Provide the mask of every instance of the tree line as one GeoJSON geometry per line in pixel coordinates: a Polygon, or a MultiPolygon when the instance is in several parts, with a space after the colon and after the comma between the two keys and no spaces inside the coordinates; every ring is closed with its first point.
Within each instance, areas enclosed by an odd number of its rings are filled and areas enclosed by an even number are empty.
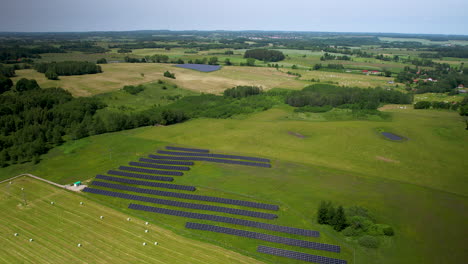
{"type": "Polygon", "coordinates": [[[41,73],[44,73],[48,79],[56,79],[60,76],[78,75],[89,74],[94,74],[102,72],[101,66],[97,65],[96,63],[84,61],[64,61],[62,62],[40,63],[34,64],[34,69],[41,73]]]}
{"type": "Polygon", "coordinates": [[[226,89],[223,93],[224,96],[228,97],[239,98],[246,97],[259,94],[262,93],[262,89],[260,87],[252,86],[238,86],[228,89],[226,89]]]}
{"type": "Polygon", "coordinates": [[[372,88],[364,89],[348,87],[343,87],[325,84],[313,84],[300,91],[296,91],[290,94],[286,99],[286,103],[294,107],[313,106],[325,106],[329,105],[335,107],[345,105],[352,105],[356,108],[361,109],[377,109],[381,103],[404,104],[408,104],[412,102],[412,95],[403,93],[395,90],[388,90],[380,88],[372,88]]]}
{"type": "Polygon", "coordinates": [[[280,51],[275,50],[263,49],[250,49],[252,50],[247,50],[244,55],[244,58],[253,58],[259,60],[270,62],[275,62],[280,61],[285,59],[285,55],[280,51]]]}

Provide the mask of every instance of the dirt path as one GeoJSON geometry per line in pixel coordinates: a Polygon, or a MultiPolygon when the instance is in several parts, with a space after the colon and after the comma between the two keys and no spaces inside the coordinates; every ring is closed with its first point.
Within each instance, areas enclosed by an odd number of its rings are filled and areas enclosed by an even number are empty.
{"type": "Polygon", "coordinates": [[[69,189],[70,186],[68,185],[61,185],[57,183],[50,181],[34,175],[26,173],[24,173],[2,181],[0,181],[0,184],[6,182],[10,181],[17,178],[25,176],[29,176],[30,177],[47,183],[61,188],[69,189]]]}

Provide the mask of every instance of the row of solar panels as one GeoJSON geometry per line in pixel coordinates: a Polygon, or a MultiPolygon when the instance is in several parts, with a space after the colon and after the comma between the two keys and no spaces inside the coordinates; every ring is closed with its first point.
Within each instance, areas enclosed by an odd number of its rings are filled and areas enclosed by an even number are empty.
{"type": "Polygon", "coordinates": [[[183,174],[182,172],[176,171],[168,171],[156,170],[140,168],[124,166],[120,166],[119,169],[121,170],[139,172],[143,173],[156,174],[164,175],[177,176],[182,176],[183,174]]]}
{"type": "Polygon", "coordinates": [[[130,204],[128,208],[136,210],[176,216],[190,218],[194,219],[207,220],[232,224],[253,227],[268,230],[292,234],[315,237],[319,237],[319,231],[308,230],[291,227],[277,225],[247,220],[235,218],[213,215],[197,213],[174,210],[143,205],[135,204],[130,204]]]}
{"type": "Polygon", "coordinates": [[[249,162],[245,161],[241,161],[224,159],[215,158],[197,157],[193,157],[173,156],[153,155],[149,155],[149,157],[155,159],[174,160],[181,161],[179,160],[194,161],[206,161],[211,162],[222,163],[238,165],[243,165],[261,167],[271,168],[271,165],[267,163],[249,162]]]}
{"type": "Polygon", "coordinates": [[[160,150],[159,150],[157,152],[161,154],[171,155],[182,156],[187,156],[206,157],[219,158],[232,159],[236,159],[253,161],[258,162],[265,162],[269,163],[270,161],[269,159],[253,157],[243,156],[234,155],[218,154],[199,153],[181,152],[160,150]]]}
{"type": "Polygon", "coordinates": [[[314,255],[310,254],[288,250],[276,248],[265,246],[260,245],[257,249],[257,252],[284,257],[311,262],[322,264],[347,264],[347,261],[345,260],[338,259],[321,256],[314,255]]]}
{"type": "MultiPolygon", "coordinates": [[[[241,215],[260,218],[267,219],[272,219],[277,218],[277,215],[273,214],[252,211],[240,209],[230,208],[210,205],[189,203],[185,202],[175,201],[143,196],[129,194],[105,190],[86,187],[83,191],[98,194],[120,198],[140,201],[166,205],[193,209],[219,212],[231,214],[241,215]]],[[[91,184],[98,186],[107,187],[109,183],[95,181],[91,184]]],[[[129,187],[128,185],[123,187],[129,187]]]]}
{"type": "Polygon", "coordinates": [[[113,175],[130,177],[135,178],[151,180],[164,181],[169,181],[171,182],[175,179],[171,177],[159,176],[155,176],[143,174],[134,173],[122,171],[113,170],[109,170],[107,173],[108,174],[113,175]]]}
{"type": "Polygon", "coordinates": [[[95,178],[98,179],[117,182],[129,184],[132,184],[146,186],[164,188],[169,189],[173,189],[190,191],[194,191],[197,189],[193,186],[191,186],[172,184],[155,182],[145,181],[115,177],[103,175],[98,174],[95,178]]]}
{"type": "Polygon", "coordinates": [[[150,163],[160,164],[177,165],[185,165],[187,166],[194,165],[194,162],[188,161],[163,160],[158,160],[146,158],[140,158],[139,161],[150,163]]]}
{"type": "MultiPolygon", "coordinates": [[[[254,202],[238,200],[217,197],[198,195],[192,194],[171,192],[158,190],[140,188],[109,183],[94,181],[92,185],[96,185],[104,187],[117,189],[124,190],[141,193],[145,193],[154,195],[172,197],[186,199],[220,203],[237,205],[242,206],[271,210],[278,210],[279,206],[274,205],[254,202]]],[[[109,177],[109,180],[113,181],[112,177],[107,176],[99,175],[95,178],[105,180],[109,177]]],[[[170,186],[174,186],[178,189],[189,187],[195,189],[195,187],[189,186],[177,185],[173,185],[169,184],[170,186]]],[[[123,181],[117,178],[118,181],[126,183],[132,183],[129,181],[135,181],[133,180],[123,179],[123,181]]],[[[149,182],[150,186],[154,184],[161,184],[149,182]]],[[[137,182],[132,184],[138,184],[137,182]]],[[[159,187],[158,185],[153,187],[159,187]]]]}
{"type": "Polygon", "coordinates": [[[170,146],[166,146],[166,149],[170,150],[181,151],[195,152],[202,153],[209,153],[209,151],[208,149],[204,149],[188,148],[178,147],[170,146]]]}
{"type": "Polygon", "coordinates": [[[246,237],[265,241],[306,248],[326,251],[340,253],[340,247],[335,245],[326,244],[308,241],[289,238],[283,237],[267,234],[224,227],[197,223],[187,222],[185,227],[190,229],[194,229],[214,232],[233,235],[242,237],[246,237]]]}
{"type": "Polygon", "coordinates": [[[179,170],[186,171],[190,170],[190,168],[185,166],[176,166],[162,165],[152,164],[140,162],[129,162],[129,165],[134,166],[144,167],[151,168],[161,169],[170,170],[179,170]]]}

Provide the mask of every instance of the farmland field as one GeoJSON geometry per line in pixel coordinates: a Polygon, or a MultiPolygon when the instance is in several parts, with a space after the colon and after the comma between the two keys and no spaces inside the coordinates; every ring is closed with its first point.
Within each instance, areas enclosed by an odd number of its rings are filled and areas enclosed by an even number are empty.
{"type": "Polygon", "coordinates": [[[103,73],[74,76],[61,76],[59,81],[47,80],[43,74],[30,69],[16,71],[17,76],[12,79],[16,81],[22,78],[35,78],[41,87],[61,87],[69,91],[74,95],[79,96],[87,96],[117,90],[121,88],[125,85],[133,85],[146,83],[168,78],[163,77],[163,72],[169,70],[176,75],[176,79],[171,81],[176,84],[193,91],[218,94],[229,88],[239,85],[256,85],[261,86],[266,90],[277,87],[296,89],[301,89],[308,83],[296,80],[292,77],[277,71],[273,68],[255,67],[240,67],[236,66],[228,67],[224,67],[220,70],[208,74],[191,70],[174,67],[170,64],[143,63],[139,64],[118,63],[114,64],[106,64],[102,65],[103,73]]]}
{"type": "MultiPolygon", "coordinates": [[[[207,148],[215,152],[251,155],[273,159],[273,169],[199,163],[188,174],[177,179],[177,184],[194,185],[200,188],[200,194],[233,198],[244,198],[277,203],[281,209],[276,223],[322,231],[320,242],[326,242],[342,246],[343,252],[338,255],[305,250],[306,252],[346,259],[352,263],[354,249],[357,263],[411,263],[447,261],[451,263],[467,258],[464,252],[455,250],[468,234],[456,228],[467,221],[467,196],[463,168],[459,164],[466,160],[467,136],[463,129],[463,122],[455,113],[425,110],[391,109],[392,121],[370,121],[316,122],[291,120],[290,108],[275,108],[242,120],[234,119],[228,120],[200,119],[166,127],[149,127],[91,137],[68,143],[51,151],[39,165],[24,164],[2,170],[4,178],[24,170],[57,182],[65,183],[92,178],[96,174],[118,167],[170,144],[207,148]],[[368,207],[383,223],[391,223],[396,232],[395,238],[386,239],[380,250],[364,249],[351,242],[341,239],[332,230],[314,223],[315,212],[320,200],[332,200],[345,206],[358,205],[368,207]],[[378,128],[407,137],[408,142],[392,142],[384,139],[377,132],[378,128]],[[288,131],[302,134],[304,138],[291,135],[288,131]],[[80,166],[73,166],[75,160],[80,160],[80,166]]],[[[145,219],[157,219],[179,234],[204,241],[209,241],[259,259],[265,257],[269,262],[294,263],[277,257],[267,257],[254,253],[258,241],[208,233],[195,230],[187,234],[183,226],[186,220],[175,217],[136,212],[126,209],[129,201],[86,194],[101,203],[145,219]]],[[[239,228],[228,224],[222,224],[227,227],[239,228]]]]}
{"type": "Polygon", "coordinates": [[[0,201],[0,207],[2,211],[2,224],[0,228],[0,262],[7,263],[186,263],[261,263],[253,259],[231,251],[209,244],[185,238],[156,225],[153,220],[148,226],[143,220],[133,217],[127,222],[128,215],[99,204],[80,195],[54,187],[34,179],[23,177],[12,181],[11,185],[7,182],[0,185],[1,192],[0,201]],[[18,232],[18,236],[13,235],[18,232]],[[158,245],[153,244],[158,241],[158,245]],[[29,242],[30,237],[33,241],[29,242]]]}
{"type": "Polygon", "coordinates": [[[255,263],[300,264],[304,261],[256,252],[259,245],[343,260],[348,264],[465,263],[467,258],[468,186],[467,176],[468,144],[468,99],[460,88],[468,85],[467,35],[423,35],[413,34],[256,31],[199,31],[143,30],[119,32],[0,33],[0,182],[26,172],[60,184],[70,184],[79,180],[88,186],[81,193],[64,190],[27,177],[22,177],[0,184],[0,207],[2,214],[0,232],[0,263],[255,263]],[[204,157],[186,153],[160,152],[167,146],[208,149],[204,157]],[[195,229],[186,223],[216,225],[223,230],[235,229],[239,236],[195,229]],[[279,226],[315,231],[313,236],[278,230],[279,226]],[[414,109],[414,104],[421,101],[446,103],[420,103],[432,109],[414,109]],[[261,158],[267,160],[232,158],[224,154],[261,158]],[[328,251],[316,247],[324,243],[336,248],[328,251]],[[195,161],[184,165],[173,160],[195,161]]]}

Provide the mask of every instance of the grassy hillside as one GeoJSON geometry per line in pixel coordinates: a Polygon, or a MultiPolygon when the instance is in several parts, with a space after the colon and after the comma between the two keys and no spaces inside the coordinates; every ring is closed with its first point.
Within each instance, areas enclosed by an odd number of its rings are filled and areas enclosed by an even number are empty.
{"type": "Polygon", "coordinates": [[[5,263],[246,263],[261,263],[253,259],[231,251],[209,244],[185,238],[158,226],[152,222],[147,226],[143,220],[134,218],[127,222],[128,215],[94,202],[81,195],[69,192],[29,178],[19,178],[12,181],[11,185],[7,183],[0,184],[0,207],[2,211],[2,224],[0,228],[0,262],[5,263]],[[28,242],[31,237],[34,242],[28,242]],[[26,204],[22,198],[26,197],[26,204]],[[13,235],[18,232],[18,236],[13,235]],[[158,241],[158,245],[153,244],[158,241]],[[101,214],[104,218],[100,219],[101,214]],[[144,241],[147,245],[143,246],[144,241]]]}
{"type": "MultiPolygon", "coordinates": [[[[260,201],[270,201],[281,206],[277,223],[323,231],[319,241],[341,245],[344,250],[342,254],[329,256],[346,259],[352,264],[354,249],[357,263],[457,263],[467,258],[462,246],[468,233],[462,228],[468,219],[468,210],[466,167],[468,140],[463,121],[455,112],[403,109],[391,109],[392,121],[348,121],[318,122],[298,120],[288,107],[272,109],[246,118],[225,120],[201,119],[166,127],[148,127],[91,137],[68,143],[51,151],[38,165],[25,164],[0,169],[2,179],[23,172],[29,172],[62,183],[84,180],[150,153],[168,144],[178,144],[196,147],[208,148],[215,152],[249,154],[273,159],[273,169],[241,167],[232,165],[217,165],[201,163],[185,176],[178,178],[176,183],[194,185],[201,188],[201,194],[222,196],[235,198],[246,197],[260,201]],[[377,217],[378,222],[391,224],[395,229],[395,238],[386,239],[379,250],[365,249],[345,240],[331,229],[315,224],[315,212],[320,200],[331,200],[344,206],[359,205],[369,208],[377,217]],[[381,129],[399,134],[410,139],[404,142],[393,142],[385,139],[377,133],[381,129]]],[[[127,214],[136,214],[143,218],[155,220],[178,233],[204,241],[208,241],[258,258],[265,256],[254,253],[257,241],[233,238],[196,231],[187,232],[183,227],[185,221],[174,217],[138,213],[123,209],[127,214]]],[[[94,195],[88,195],[99,202],[119,208],[125,208],[129,201],[107,199],[94,195]]],[[[266,257],[270,262],[292,263],[275,257],[266,257]]],[[[325,255],[311,250],[306,252],[325,255]]]]}

